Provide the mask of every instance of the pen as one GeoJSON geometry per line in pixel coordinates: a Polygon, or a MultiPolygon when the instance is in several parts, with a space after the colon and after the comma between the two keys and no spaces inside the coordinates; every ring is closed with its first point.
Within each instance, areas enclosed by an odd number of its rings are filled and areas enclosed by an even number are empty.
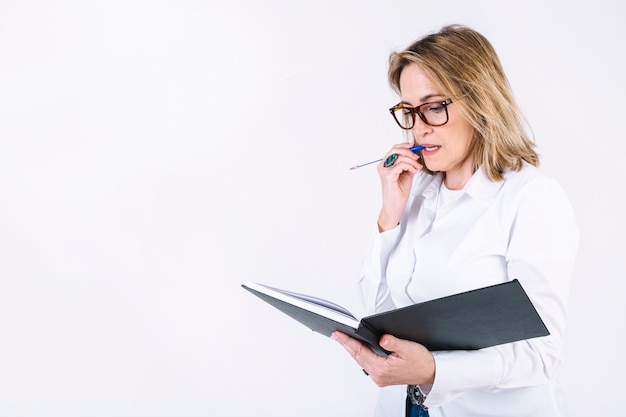
{"type": "MultiPolygon", "coordinates": [[[[394,153],[385,159],[385,166],[392,166],[396,159],[397,159],[398,155],[394,153]]],[[[382,161],[384,159],[380,159],[376,160],[366,163],[358,165],[356,165],[348,169],[352,170],[368,165],[382,161]]],[[[414,152],[417,152],[425,148],[425,147],[421,145],[417,145],[410,148],[410,150],[414,152]]]]}

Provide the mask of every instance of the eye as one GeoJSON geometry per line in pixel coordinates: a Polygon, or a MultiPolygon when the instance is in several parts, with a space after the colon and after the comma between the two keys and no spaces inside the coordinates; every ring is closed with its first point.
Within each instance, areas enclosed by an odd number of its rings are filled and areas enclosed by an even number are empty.
{"type": "Polygon", "coordinates": [[[440,113],[444,111],[444,107],[442,104],[438,103],[428,103],[424,105],[423,110],[424,112],[428,112],[436,114],[440,113]]]}

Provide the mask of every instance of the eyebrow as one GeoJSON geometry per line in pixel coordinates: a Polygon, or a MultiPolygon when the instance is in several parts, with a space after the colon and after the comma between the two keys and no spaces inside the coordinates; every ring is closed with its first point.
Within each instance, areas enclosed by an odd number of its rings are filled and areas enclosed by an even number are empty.
{"type": "MultiPolygon", "coordinates": [[[[421,97],[420,102],[423,103],[417,106],[428,103],[428,99],[429,100],[435,97],[444,97],[444,95],[442,94],[428,94],[428,95],[421,97]]],[[[403,100],[403,101],[400,102],[403,104],[410,105],[412,104],[408,102],[403,100]]]]}

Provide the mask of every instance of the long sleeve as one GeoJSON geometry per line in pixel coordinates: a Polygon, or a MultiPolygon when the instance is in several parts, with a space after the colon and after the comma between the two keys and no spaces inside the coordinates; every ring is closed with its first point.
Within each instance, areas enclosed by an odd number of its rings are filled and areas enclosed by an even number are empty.
{"type": "Polygon", "coordinates": [[[389,256],[399,238],[400,232],[400,226],[386,232],[380,233],[377,227],[373,231],[369,247],[363,262],[358,283],[361,293],[361,297],[367,310],[367,314],[372,314],[383,311],[388,311],[396,308],[390,295],[386,279],[386,270],[389,256]]]}
{"type": "MultiPolygon", "coordinates": [[[[436,367],[435,381],[429,389],[426,403],[432,417],[448,415],[479,416],[489,415],[525,417],[534,416],[559,415],[554,393],[554,373],[562,359],[567,299],[579,237],[572,207],[559,184],[528,164],[520,171],[507,172],[503,181],[491,182],[482,170],[478,170],[466,185],[460,195],[440,205],[441,175],[416,177],[407,208],[398,228],[384,233],[375,232],[363,266],[359,284],[366,309],[371,313],[383,311],[487,286],[518,279],[549,330],[549,336],[472,351],[433,351],[436,367]],[[511,403],[524,405],[510,408],[511,403]]],[[[379,400],[385,407],[394,407],[402,394],[402,386],[381,390],[379,400]]]]}
{"type": "Polygon", "coordinates": [[[566,305],[579,236],[572,209],[562,189],[554,181],[542,178],[525,187],[508,204],[516,209],[502,211],[504,222],[511,225],[506,255],[507,278],[519,280],[550,331],[550,336],[502,345],[477,351],[443,352],[434,352],[437,370],[435,382],[428,396],[426,406],[436,407],[469,390],[480,390],[486,392],[496,392],[507,389],[537,386],[548,383],[556,367],[560,362],[565,325],[566,305]]]}

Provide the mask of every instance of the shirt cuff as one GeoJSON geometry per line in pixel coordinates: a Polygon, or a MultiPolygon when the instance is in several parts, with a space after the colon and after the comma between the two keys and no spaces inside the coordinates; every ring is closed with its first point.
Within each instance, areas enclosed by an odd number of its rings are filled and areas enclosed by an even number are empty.
{"type": "Polygon", "coordinates": [[[438,406],[469,390],[497,386],[502,377],[503,368],[502,357],[498,351],[494,349],[488,348],[475,351],[444,351],[432,352],[435,359],[436,373],[434,382],[428,394],[424,405],[430,408],[438,406]]]}

